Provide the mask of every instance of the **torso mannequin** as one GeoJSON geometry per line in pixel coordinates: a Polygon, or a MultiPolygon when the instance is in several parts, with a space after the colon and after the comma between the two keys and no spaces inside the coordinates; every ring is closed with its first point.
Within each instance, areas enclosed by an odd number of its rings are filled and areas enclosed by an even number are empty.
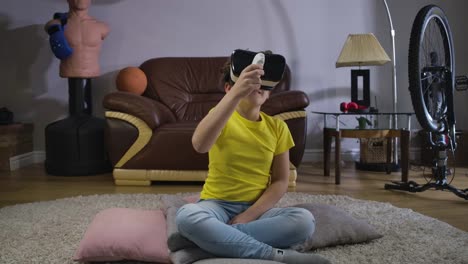
{"type": "Polygon", "coordinates": [[[92,116],[91,79],[100,75],[99,56],[102,42],[109,32],[108,26],[104,23],[100,22],[88,15],[88,10],[91,0],[68,0],[69,8],[68,14],[59,13],[53,16],[60,18],[49,21],[45,27],[46,32],[50,35],[49,39],[52,51],[56,57],[60,59],[60,76],[68,79],[69,101],[69,117],[53,122],[45,127],[46,145],[46,159],[45,164],[46,170],[49,174],[62,176],[67,175],[91,175],[111,172],[112,168],[107,156],[104,137],[105,123],[104,119],[92,116]],[[62,27],[60,19],[63,19],[64,27],[62,27]]]}
{"type": "MultiPolygon", "coordinates": [[[[61,60],[60,69],[60,76],[64,78],[92,78],[100,75],[99,58],[102,42],[109,32],[109,27],[104,23],[99,21],[88,15],[88,11],[90,4],[90,0],[68,0],[69,8],[67,23],[64,30],[65,37],[73,52],[68,58],[61,60]]],[[[60,24],[60,20],[55,19],[48,22],[45,27],[46,31],[51,24],[60,24]]]]}

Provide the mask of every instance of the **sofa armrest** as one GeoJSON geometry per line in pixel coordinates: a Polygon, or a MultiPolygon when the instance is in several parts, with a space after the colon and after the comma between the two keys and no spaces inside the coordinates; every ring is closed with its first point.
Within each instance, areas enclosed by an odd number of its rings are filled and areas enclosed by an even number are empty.
{"type": "Polygon", "coordinates": [[[171,123],[176,121],[176,118],[169,108],[161,103],[146,97],[126,92],[122,92],[113,92],[105,96],[103,100],[103,106],[108,109],[113,111],[117,111],[133,115],[141,119],[153,130],[165,123],[171,123]]]}
{"type": "Polygon", "coordinates": [[[261,110],[267,114],[272,116],[278,114],[285,112],[301,110],[305,108],[309,105],[309,101],[308,97],[304,92],[295,90],[285,91],[273,94],[270,97],[262,106],[261,110]]]}

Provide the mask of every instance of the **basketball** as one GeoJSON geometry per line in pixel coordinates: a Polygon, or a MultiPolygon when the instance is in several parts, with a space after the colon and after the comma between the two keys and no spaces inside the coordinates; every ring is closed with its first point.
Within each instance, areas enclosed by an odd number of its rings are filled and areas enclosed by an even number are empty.
{"type": "Polygon", "coordinates": [[[126,67],[119,72],[116,79],[116,86],[118,90],[126,92],[134,93],[140,95],[145,91],[147,84],[147,79],[145,74],[140,68],[136,67],[126,67]]]}

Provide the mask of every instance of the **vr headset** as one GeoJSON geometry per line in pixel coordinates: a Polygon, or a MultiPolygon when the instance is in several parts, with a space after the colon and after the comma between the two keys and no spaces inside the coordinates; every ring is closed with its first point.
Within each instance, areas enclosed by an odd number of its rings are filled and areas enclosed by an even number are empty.
{"type": "MultiPolygon", "coordinates": [[[[265,74],[261,77],[262,83],[261,89],[267,90],[271,90],[282,80],[285,69],[286,63],[285,59],[282,55],[276,54],[264,54],[264,70],[265,74]]],[[[230,76],[231,80],[235,83],[243,70],[248,66],[252,64],[257,52],[250,51],[238,49],[233,51],[231,55],[231,63],[230,76]]]]}

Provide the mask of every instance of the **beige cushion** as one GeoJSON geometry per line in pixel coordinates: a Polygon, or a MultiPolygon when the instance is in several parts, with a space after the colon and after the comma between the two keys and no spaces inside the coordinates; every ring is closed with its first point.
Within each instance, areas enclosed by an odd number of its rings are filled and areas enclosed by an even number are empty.
{"type": "Polygon", "coordinates": [[[299,207],[309,210],[314,215],[316,222],[315,232],[311,238],[303,243],[295,246],[293,248],[302,252],[318,248],[332,246],[365,242],[382,237],[373,227],[363,220],[357,219],[341,209],[335,206],[323,204],[309,203],[294,205],[291,207],[299,207]]]}
{"type": "Polygon", "coordinates": [[[207,259],[194,262],[194,264],[280,264],[280,262],[266,260],[248,259],[239,259],[219,258],[216,258],[212,259],[207,259]]]}

